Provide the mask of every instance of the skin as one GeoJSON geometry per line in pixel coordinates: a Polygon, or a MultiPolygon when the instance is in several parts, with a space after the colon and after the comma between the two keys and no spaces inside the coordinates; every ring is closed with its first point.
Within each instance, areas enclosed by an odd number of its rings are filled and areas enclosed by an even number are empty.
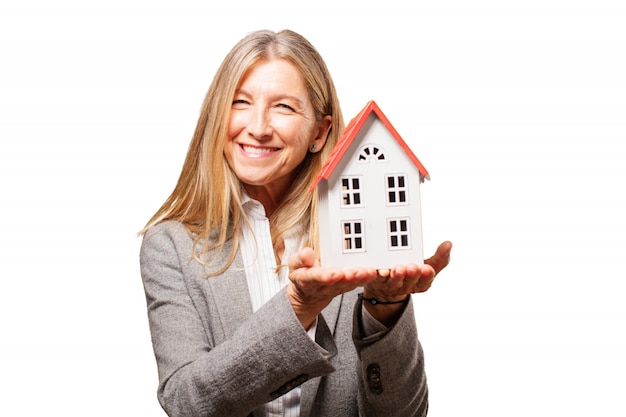
{"type": "Polygon", "coordinates": [[[246,73],[237,89],[233,102],[229,123],[229,138],[224,151],[228,164],[243,183],[249,195],[263,204],[268,217],[272,214],[283,196],[292,183],[295,170],[315,143],[317,152],[323,147],[333,119],[329,116],[317,121],[307,90],[299,72],[291,63],[280,58],[256,64],[246,73]]]}
{"type": "MultiPolygon", "coordinates": [[[[314,251],[310,248],[304,248],[289,259],[290,277],[291,283],[287,286],[287,291],[297,316],[305,328],[310,327],[321,312],[335,296],[362,286],[364,298],[375,298],[382,301],[401,301],[411,294],[425,292],[430,288],[437,274],[447,266],[449,262],[452,243],[446,240],[437,249],[435,254],[421,265],[413,263],[395,266],[389,270],[378,270],[371,268],[354,268],[342,269],[321,267],[314,251]]],[[[404,304],[376,305],[364,303],[365,307],[372,316],[386,326],[391,326],[398,319],[404,304]]]]}
{"type": "MultiPolygon", "coordinates": [[[[229,120],[228,139],[224,152],[226,160],[246,189],[248,195],[262,203],[268,217],[273,213],[288,188],[292,185],[295,170],[314,144],[316,151],[322,150],[331,125],[331,115],[316,121],[312,104],[301,75],[290,62],[280,59],[259,62],[244,75],[234,97],[229,120]]],[[[364,297],[386,301],[397,301],[406,299],[409,294],[428,291],[436,275],[448,264],[452,243],[444,242],[438,248],[434,256],[426,260],[423,265],[412,263],[396,266],[389,270],[378,270],[371,268],[354,268],[342,269],[321,267],[316,254],[311,248],[304,248],[288,260],[290,282],[286,289],[293,308],[303,327],[307,329],[313,324],[316,318],[335,296],[362,286],[364,297]]],[[[403,304],[377,305],[365,304],[365,308],[379,321],[388,326],[393,324],[402,310],[403,304]]]]}

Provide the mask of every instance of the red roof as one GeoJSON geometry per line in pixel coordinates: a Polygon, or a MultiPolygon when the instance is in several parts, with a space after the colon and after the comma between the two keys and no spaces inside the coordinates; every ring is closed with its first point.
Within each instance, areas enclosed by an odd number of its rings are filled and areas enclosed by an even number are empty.
{"type": "Polygon", "coordinates": [[[377,116],[405,152],[407,156],[414,164],[418,169],[422,177],[429,179],[429,173],[401,137],[380,109],[376,103],[372,100],[349,122],[335,147],[310,188],[313,190],[322,179],[327,180],[330,176],[350,146],[367,119],[372,112],[377,116]]]}

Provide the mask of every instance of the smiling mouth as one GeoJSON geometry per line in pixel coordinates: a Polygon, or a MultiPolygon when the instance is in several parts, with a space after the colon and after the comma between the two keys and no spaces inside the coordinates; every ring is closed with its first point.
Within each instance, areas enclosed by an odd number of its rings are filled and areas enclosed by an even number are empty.
{"type": "Polygon", "coordinates": [[[277,151],[278,149],[279,148],[260,147],[256,147],[245,145],[240,145],[243,151],[250,156],[255,157],[260,157],[277,151]]]}

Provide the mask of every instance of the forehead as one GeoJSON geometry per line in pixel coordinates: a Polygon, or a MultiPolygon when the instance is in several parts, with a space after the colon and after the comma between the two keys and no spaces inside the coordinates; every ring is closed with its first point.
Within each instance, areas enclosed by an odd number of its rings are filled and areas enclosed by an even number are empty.
{"type": "Polygon", "coordinates": [[[299,70],[294,64],[287,60],[283,59],[271,59],[269,60],[261,60],[252,65],[243,75],[239,83],[238,88],[243,88],[252,84],[258,83],[259,87],[266,86],[287,87],[303,89],[305,88],[304,78],[299,70]]]}

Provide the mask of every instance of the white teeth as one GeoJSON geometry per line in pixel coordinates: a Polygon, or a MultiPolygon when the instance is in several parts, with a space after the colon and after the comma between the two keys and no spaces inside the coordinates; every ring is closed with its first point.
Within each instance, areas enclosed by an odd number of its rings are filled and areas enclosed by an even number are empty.
{"type": "Polygon", "coordinates": [[[262,155],[267,154],[273,151],[275,149],[273,148],[262,148],[254,147],[243,145],[242,147],[245,152],[252,155],[262,155]]]}

